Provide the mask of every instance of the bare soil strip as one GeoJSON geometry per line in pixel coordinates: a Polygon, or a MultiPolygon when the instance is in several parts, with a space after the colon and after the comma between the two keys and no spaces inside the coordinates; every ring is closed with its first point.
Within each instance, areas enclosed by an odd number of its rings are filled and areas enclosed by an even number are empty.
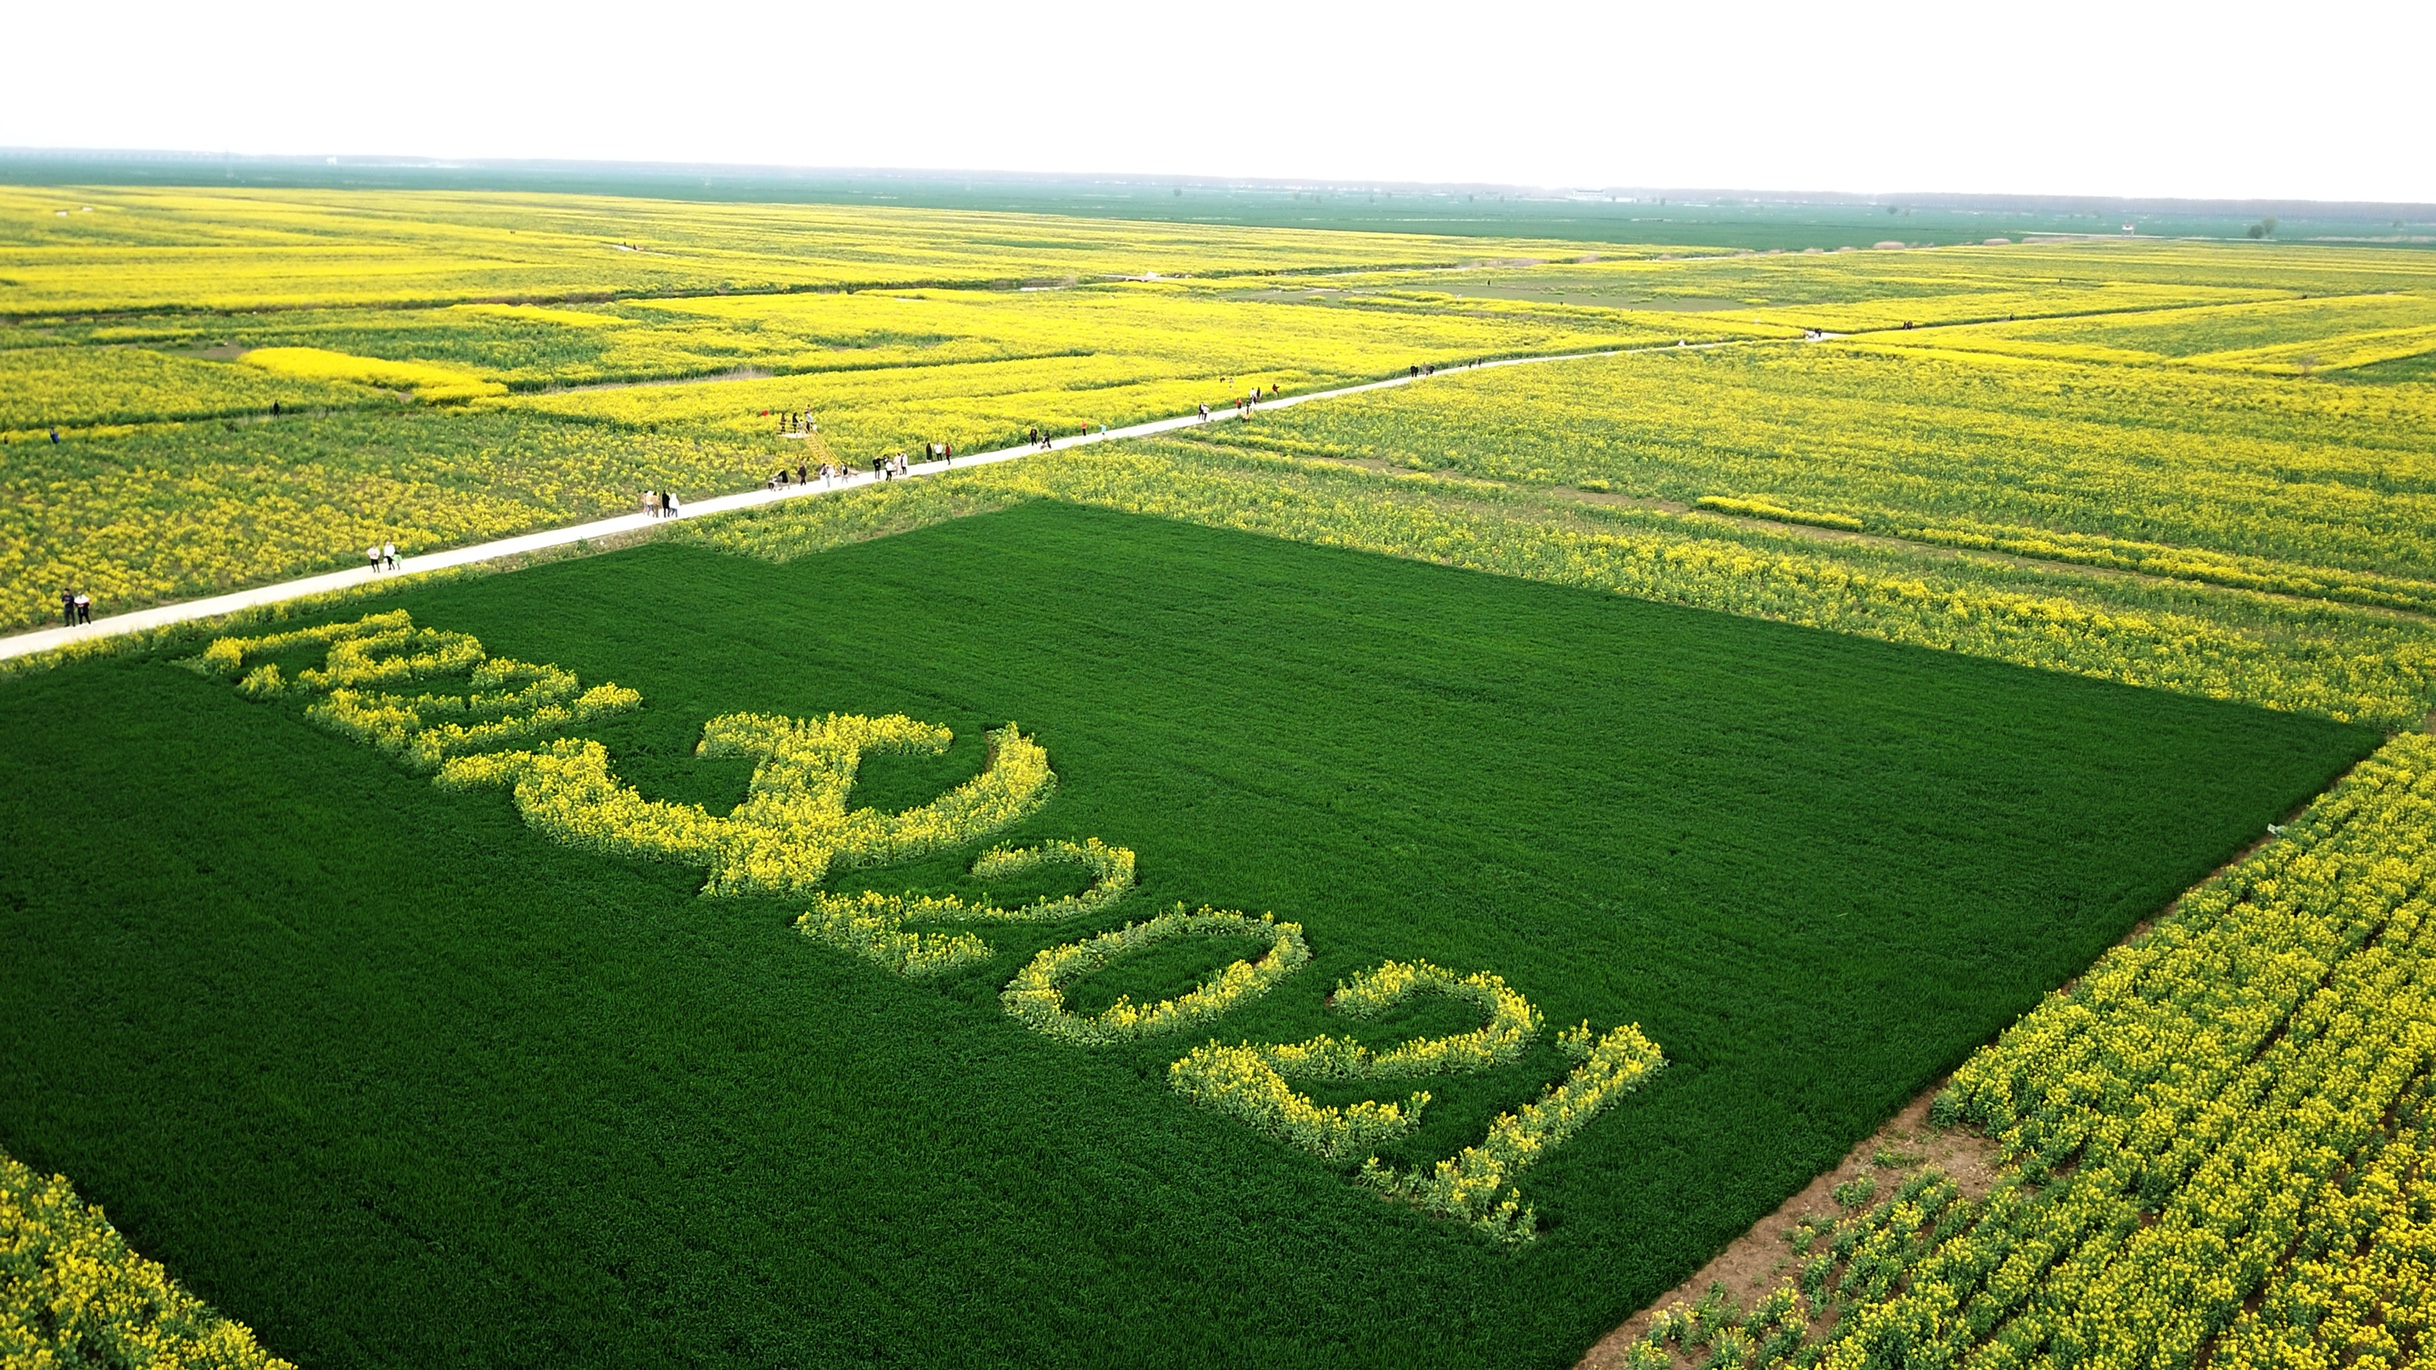
{"type": "MultiPolygon", "coordinates": [[[[1982,1198],[1996,1182],[1998,1145],[1963,1128],[1936,1127],[1928,1122],[1929,1103],[1944,1086],[1942,1079],[1853,1149],[1841,1163],[1817,1177],[1735,1241],[1696,1274],[1609,1333],[1580,1360],[1578,1370],[1606,1370],[1622,1364],[1629,1346],[1646,1334],[1656,1313],[1671,1306],[1696,1302],[1715,1284],[1722,1284],[1738,1306],[1744,1308],[1798,1272],[1798,1260],[1787,1241],[1798,1219],[1808,1214],[1827,1219],[1842,1212],[1833,1196],[1834,1187],[1867,1177],[1875,1181],[1875,1192],[1881,1196],[1927,1168],[1937,1168],[1952,1176],[1965,1196],[1982,1198]]],[[[1691,1367],[1700,1362],[1672,1347],[1678,1366],[1691,1367]]]]}

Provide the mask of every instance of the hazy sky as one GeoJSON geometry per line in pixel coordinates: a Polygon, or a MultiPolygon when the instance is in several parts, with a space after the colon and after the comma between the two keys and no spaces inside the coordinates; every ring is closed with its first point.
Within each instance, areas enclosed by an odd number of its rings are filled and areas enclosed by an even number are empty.
{"type": "Polygon", "coordinates": [[[5,0],[10,76],[0,107],[0,146],[642,160],[1642,186],[2436,200],[2436,2],[2300,5],[1811,1],[1797,5],[1292,3],[1050,4],[476,4],[445,0],[386,5],[5,0]]]}

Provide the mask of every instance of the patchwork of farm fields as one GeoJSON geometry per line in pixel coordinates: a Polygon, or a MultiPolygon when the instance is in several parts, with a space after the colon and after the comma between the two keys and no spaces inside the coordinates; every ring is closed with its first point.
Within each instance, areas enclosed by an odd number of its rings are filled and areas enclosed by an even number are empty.
{"type": "Polygon", "coordinates": [[[2436,419],[2436,260],[2405,250],[2101,241],[1807,255],[528,194],[0,189],[0,627],[31,627],[80,587],[110,611],[483,539],[929,443],[971,450],[1216,407],[1220,423],[652,527],[646,545],[498,573],[432,576],[14,662],[0,686],[0,1341],[104,1363],[625,1363],[1567,1364],[1671,1367],[2401,1365],[2436,1318],[2421,1152],[2436,1040],[2419,947],[2436,870],[2436,419]],[[1756,1224],[1928,1089],[1936,1130],[1985,1140],[1992,1181],[1888,1159],[1783,1233],[1756,1224]],[[1765,1277],[1615,1330],[1739,1237],[1765,1277]],[[1414,384],[1239,416],[1229,402],[1391,376],[1414,384]]]}
{"type": "Polygon", "coordinates": [[[1228,404],[1249,391],[1293,393],[1488,357],[1727,343],[1718,354],[1610,363],[1425,402],[1369,409],[1386,436],[1331,432],[1322,443],[1351,450],[1408,441],[1419,459],[1471,469],[1595,480],[1672,499],[1755,498],[1932,541],[2406,607],[2426,603],[2424,557],[2389,571],[2370,541],[2427,527],[2429,398],[2416,363],[2436,351],[2436,264],[2412,252],[2246,244],[2048,243],[1901,253],[1757,254],[1389,234],[1210,228],[934,211],[663,203],[598,197],[121,189],[0,189],[0,491],[18,517],[0,528],[0,627],[34,625],[73,587],[112,611],[346,565],[373,541],[429,550],[627,509],[646,487],[696,496],[747,487],[823,453],[854,464],[936,442],[967,451],[1228,404]],[[1617,456],[1694,462],[1665,480],[1617,469],[1617,456]],[[2288,545],[2295,531],[2347,528],[2351,544],[2288,545]],[[782,430],[788,417],[819,424],[819,448],[782,430]],[[1798,339],[1817,330],[1858,336],[1824,348],[1798,339]],[[2315,511],[2289,529],[2276,500],[2315,511]]]}

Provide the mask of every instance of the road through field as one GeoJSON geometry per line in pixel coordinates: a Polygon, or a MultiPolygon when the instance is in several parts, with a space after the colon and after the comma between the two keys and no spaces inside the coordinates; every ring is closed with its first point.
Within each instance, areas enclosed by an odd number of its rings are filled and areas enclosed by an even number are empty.
{"type": "MultiPolygon", "coordinates": [[[[408,557],[392,572],[359,566],[205,598],[112,615],[86,625],[50,627],[0,638],[0,661],[77,643],[220,616],[246,609],[340,590],[413,572],[427,572],[489,562],[565,546],[642,532],[659,521],[635,513],[408,557]]],[[[1244,415],[1240,411],[1203,418],[1197,413],[1051,440],[1043,446],[1023,445],[910,466],[914,476],[1022,458],[1038,452],[1177,431],[1244,415]]],[[[859,472],[834,482],[757,489],[686,503],[681,516],[690,518],[831,493],[874,483],[875,476],[859,472]]],[[[1505,358],[1448,370],[1470,370],[1611,357],[1633,353],[1752,346],[1754,339],[1505,358]]],[[[1263,401],[1257,409],[1270,410],[1412,384],[1430,378],[1427,372],[1263,401]]]]}

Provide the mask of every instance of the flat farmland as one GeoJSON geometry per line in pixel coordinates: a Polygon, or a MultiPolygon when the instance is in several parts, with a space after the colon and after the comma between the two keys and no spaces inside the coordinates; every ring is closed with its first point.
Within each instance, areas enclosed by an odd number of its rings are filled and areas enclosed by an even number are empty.
{"type": "MultiPolygon", "coordinates": [[[[721,810],[745,798],[750,763],[692,755],[714,715],[901,714],[954,729],[944,756],[867,758],[853,803],[906,809],[984,772],[986,731],[1016,724],[1047,751],[1055,793],[992,840],[1104,840],[1138,855],[1138,888],[1095,913],[986,930],[987,957],[917,981],[799,934],[805,896],[704,897],[700,867],[609,856],[554,840],[497,790],[454,790],[157,652],[26,676],[1,695],[0,858],[0,1112],[10,1153],[75,1183],[181,1280],[302,1364],[603,1363],[1563,1364],[1696,1267],[2124,934],[2378,744],[2375,729],[1798,627],[1045,500],[776,563],[675,544],[401,592],[371,607],[640,692],[641,708],[578,725],[643,795],[721,810]],[[1493,1121],[1567,1076],[1553,1028],[1639,1026],[1666,1064],[1519,1175],[1532,1239],[1508,1243],[1406,1202],[1170,1088],[1170,1064],[1197,1045],[1350,1035],[1375,1048],[1473,1025],[1459,1006],[1428,999],[1360,1023],[1327,1006],[1331,989],[1390,959],[1498,975],[1545,1017],[1520,1054],[1476,1073],[1314,1090],[1324,1104],[1433,1096],[1377,1159],[1407,1173],[1477,1144],[1493,1121]],[[1072,1046],[1009,1015],[1000,992],[1033,955],[1184,903],[1296,922],[1311,962],[1214,1022],[1110,1045],[1072,1046]]],[[[1220,937],[1161,946],[1068,985],[1078,1012],[1181,995],[1247,949],[1220,937]]],[[[977,841],[834,879],[833,889],[1004,897],[1064,891],[971,878],[977,841]]]]}

